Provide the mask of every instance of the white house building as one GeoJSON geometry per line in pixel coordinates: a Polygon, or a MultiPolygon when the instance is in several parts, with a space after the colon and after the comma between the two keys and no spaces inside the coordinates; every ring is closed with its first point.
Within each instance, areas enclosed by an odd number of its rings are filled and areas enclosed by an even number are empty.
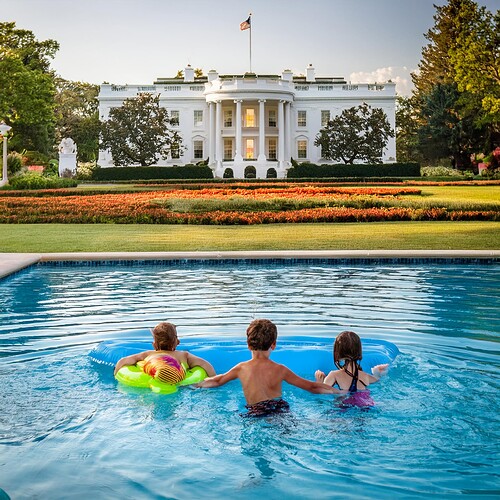
{"type": "MultiPolygon", "coordinates": [[[[165,107],[175,122],[183,141],[183,152],[172,151],[171,157],[161,159],[157,165],[166,166],[193,164],[207,159],[215,177],[228,176],[238,178],[256,177],[260,178],[273,177],[284,178],[292,160],[321,164],[331,162],[321,157],[321,148],[314,145],[315,137],[328,120],[339,114],[345,109],[365,103],[372,107],[383,109],[393,130],[395,129],[395,82],[352,84],[339,77],[317,77],[311,64],[303,76],[297,76],[287,69],[280,75],[258,75],[251,73],[240,75],[220,75],[212,69],[207,76],[195,77],[193,68],[189,65],[184,69],[184,78],[158,78],[153,85],[101,85],[99,97],[100,121],[107,121],[111,107],[121,106],[124,100],[146,91],[160,96],[160,104],[165,107]]],[[[383,162],[392,162],[396,160],[395,138],[391,138],[383,154],[383,162]]],[[[113,166],[113,160],[109,151],[102,150],[97,163],[102,167],[113,166]]]]}

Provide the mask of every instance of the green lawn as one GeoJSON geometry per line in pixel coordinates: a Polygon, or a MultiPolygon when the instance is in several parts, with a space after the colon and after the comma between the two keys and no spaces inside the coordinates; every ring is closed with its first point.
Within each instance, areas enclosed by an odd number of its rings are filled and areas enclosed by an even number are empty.
{"type": "Polygon", "coordinates": [[[63,252],[158,251],[213,251],[246,250],[377,250],[420,249],[449,250],[495,250],[500,248],[500,222],[447,222],[411,222],[318,224],[283,224],[244,226],[137,225],[93,224],[74,225],[70,224],[38,224],[0,225],[0,252],[30,252],[40,253],[63,252]]]}

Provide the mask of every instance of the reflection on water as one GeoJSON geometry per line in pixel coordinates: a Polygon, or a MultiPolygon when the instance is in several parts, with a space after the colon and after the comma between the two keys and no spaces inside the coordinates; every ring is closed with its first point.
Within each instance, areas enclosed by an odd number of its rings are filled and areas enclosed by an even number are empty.
{"type": "Polygon", "coordinates": [[[74,497],[93,496],[111,498],[221,498],[329,498],[338,490],[358,497],[495,496],[500,489],[498,440],[499,339],[500,325],[498,314],[500,273],[498,265],[379,265],[207,266],[199,264],[179,267],[35,267],[0,282],[0,385],[8,390],[0,390],[0,486],[13,498],[63,498],[70,487],[74,497]],[[344,408],[333,398],[308,394],[285,385],[283,394],[293,410],[288,414],[259,419],[240,418],[244,403],[238,381],[216,390],[183,389],[174,395],[159,397],[149,391],[118,387],[109,368],[93,364],[86,354],[100,340],[119,338],[120,331],[151,326],[165,319],[177,324],[181,337],[244,335],[247,324],[257,316],[275,320],[281,335],[306,335],[331,337],[348,328],[363,336],[396,342],[401,351],[387,378],[370,390],[376,407],[367,409],[344,408]]]}

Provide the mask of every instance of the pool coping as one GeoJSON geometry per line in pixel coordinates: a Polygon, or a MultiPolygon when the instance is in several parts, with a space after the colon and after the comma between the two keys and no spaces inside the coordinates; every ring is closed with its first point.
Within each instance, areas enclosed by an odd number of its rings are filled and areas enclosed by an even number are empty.
{"type": "Polygon", "coordinates": [[[338,251],[320,250],[313,251],[292,250],[288,251],[210,251],[188,252],[89,252],[67,253],[0,253],[0,279],[33,265],[46,262],[128,261],[139,260],[183,260],[221,260],[298,259],[332,259],[366,260],[395,259],[472,259],[476,260],[487,259],[500,259],[500,250],[342,250],[338,251]]]}

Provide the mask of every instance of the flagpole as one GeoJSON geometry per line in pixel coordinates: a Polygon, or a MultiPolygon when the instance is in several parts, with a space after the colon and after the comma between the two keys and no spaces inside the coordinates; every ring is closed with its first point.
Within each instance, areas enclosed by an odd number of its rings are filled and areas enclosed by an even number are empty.
{"type": "Polygon", "coordinates": [[[250,47],[249,46],[250,62],[250,73],[252,73],[252,24],[251,19],[252,13],[249,13],[250,25],[249,43],[250,47]]]}

